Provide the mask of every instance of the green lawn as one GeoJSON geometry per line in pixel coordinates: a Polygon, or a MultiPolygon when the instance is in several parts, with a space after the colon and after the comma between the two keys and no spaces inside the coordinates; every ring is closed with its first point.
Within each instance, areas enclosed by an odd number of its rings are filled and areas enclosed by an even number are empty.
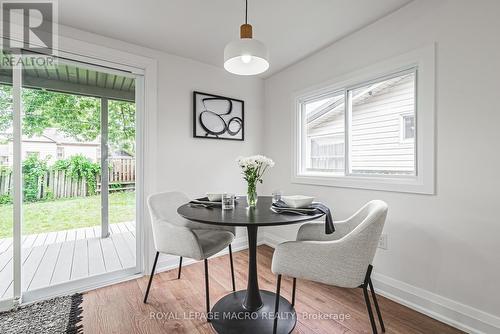
{"type": "MultiPolygon", "coordinates": [[[[24,218],[23,229],[23,234],[30,234],[63,230],[100,225],[101,220],[100,215],[100,196],[90,196],[92,197],[65,199],[32,203],[28,203],[23,206],[23,214],[24,218]]],[[[109,195],[109,223],[114,223],[131,221],[135,220],[135,192],[116,192],[109,195]]],[[[0,238],[3,238],[12,236],[13,205],[0,205],[0,238]]]]}

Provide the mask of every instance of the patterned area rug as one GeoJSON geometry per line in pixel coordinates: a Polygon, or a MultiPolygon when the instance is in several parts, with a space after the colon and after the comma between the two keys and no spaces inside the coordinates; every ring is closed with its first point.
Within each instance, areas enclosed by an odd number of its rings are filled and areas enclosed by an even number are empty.
{"type": "Polygon", "coordinates": [[[0,333],[5,334],[37,333],[38,334],[78,334],[83,333],[83,328],[81,324],[77,324],[81,321],[82,315],[82,309],[81,305],[83,298],[81,294],[75,294],[70,296],[60,297],[28,305],[19,308],[15,310],[0,313],[0,333]]]}

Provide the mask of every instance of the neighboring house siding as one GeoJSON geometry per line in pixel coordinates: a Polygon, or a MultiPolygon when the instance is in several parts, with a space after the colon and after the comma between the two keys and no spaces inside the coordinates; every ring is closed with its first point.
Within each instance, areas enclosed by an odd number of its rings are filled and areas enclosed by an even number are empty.
{"type": "Polygon", "coordinates": [[[22,159],[25,160],[30,152],[37,152],[40,159],[49,159],[49,161],[55,160],[56,156],[56,147],[57,147],[55,143],[40,142],[36,142],[22,141],[22,159]]]}
{"type": "MultiPolygon", "coordinates": [[[[97,153],[99,145],[93,145],[57,144],[53,142],[46,142],[24,141],[22,143],[22,158],[23,160],[32,152],[37,154],[40,159],[47,159],[49,164],[53,164],[57,160],[57,147],[63,147],[64,151],[64,159],[68,158],[75,155],[82,155],[97,163],[98,159],[97,153]]],[[[3,163],[11,166],[13,163],[13,146],[11,141],[10,143],[0,145],[0,164],[2,164],[3,157],[7,157],[7,163],[3,163]]]]}
{"type": "Polygon", "coordinates": [[[85,145],[65,144],[58,145],[64,149],[64,157],[65,159],[75,155],[82,155],[88,158],[94,162],[98,161],[97,156],[97,151],[98,145],[85,145]]]}
{"type": "MultiPolygon", "coordinates": [[[[375,171],[379,170],[392,171],[401,171],[410,173],[414,171],[414,140],[402,141],[402,115],[414,113],[414,83],[412,77],[407,77],[393,86],[374,95],[366,97],[362,101],[354,103],[352,115],[351,148],[351,164],[353,172],[360,171],[375,171]]],[[[308,136],[342,135],[344,127],[344,119],[343,115],[327,118],[319,124],[308,129],[308,136]]]]}

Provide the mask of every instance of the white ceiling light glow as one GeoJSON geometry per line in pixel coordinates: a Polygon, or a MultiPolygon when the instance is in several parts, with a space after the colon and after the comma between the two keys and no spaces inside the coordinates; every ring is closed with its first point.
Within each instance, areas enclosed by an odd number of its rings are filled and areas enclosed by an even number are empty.
{"type": "Polygon", "coordinates": [[[265,45],[260,41],[253,39],[252,26],[247,23],[248,4],[248,0],[246,0],[245,15],[245,24],[241,25],[240,30],[240,39],[233,41],[226,45],[224,52],[224,68],[229,72],[239,75],[256,75],[264,72],[269,68],[268,55],[268,51],[265,45]]]}

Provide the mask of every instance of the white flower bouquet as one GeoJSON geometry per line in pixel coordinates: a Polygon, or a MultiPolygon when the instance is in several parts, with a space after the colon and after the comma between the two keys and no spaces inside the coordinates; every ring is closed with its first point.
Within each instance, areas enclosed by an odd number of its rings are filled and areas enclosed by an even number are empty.
{"type": "Polygon", "coordinates": [[[256,156],[242,157],[238,157],[236,161],[242,169],[242,173],[245,181],[247,181],[247,200],[249,207],[255,207],[257,203],[257,194],[256,187],[258,182],[263,183],[263,179],[262,178],[267,169],[274,166],[274,162],[273,160],[262,155],[254,155],[256,156]]]}

